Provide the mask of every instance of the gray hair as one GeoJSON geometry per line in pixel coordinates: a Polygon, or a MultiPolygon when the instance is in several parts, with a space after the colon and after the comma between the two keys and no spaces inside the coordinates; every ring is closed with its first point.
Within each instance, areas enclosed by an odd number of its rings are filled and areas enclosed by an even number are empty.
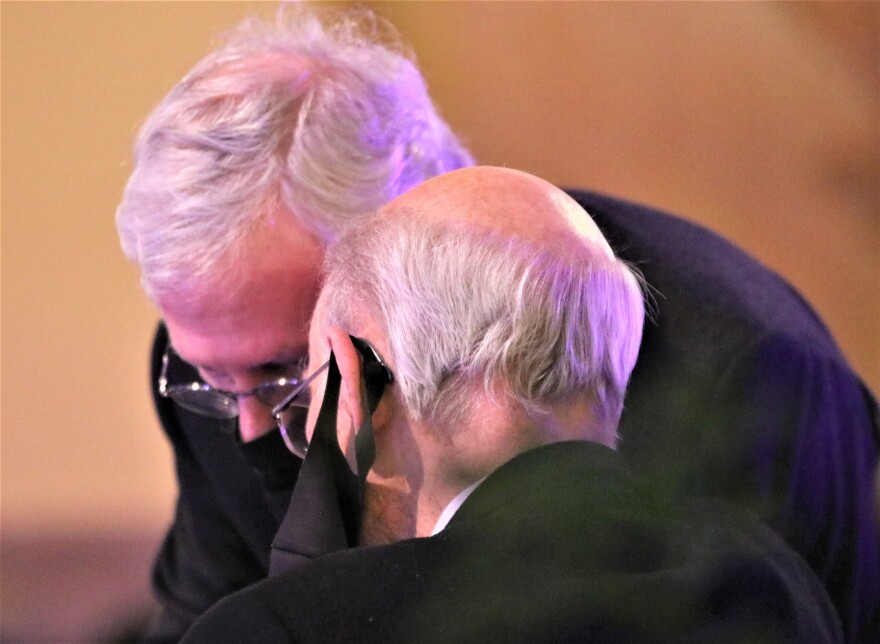
{"type": "Polygon", "coordinates": [[[499,393],[519,402],[528,414],[542,415],[554,404],[589,398],[595,418],[614,436],[629,376],[635,363],[641,339],[645,311],[640,278],[626,264],[595,244],[587,241],[577,250],[551,249],[507,235],[458,223],[437,224],[419,220],[417,212],[403,212],[375,217],[352,228],[325,257],[324,321],[356,333],[364,315],[374,316],[385,335],[403,402],[409,414],[416,419],[428,418],[444,424],[465,414],[473,383],[481,383],[492,396],[499,393]]]}
{"type": "Polygon", "coordinates": [[[234,269],[234,258],[257,220],[267,212],[283,208],[326,244],[334,241],[352,219],[368,213],[430,177],[474,163],[436,111],[420,73],[391,26],[366,10],[338,11],[293,5],[283,7],[274,23],[252,17],[228,34],[223,45],[199,62],[153,111],[140,130],[134,150],[135,165],[116,216],[123,251],[140,267],[145,291],[155,300],[203,282],[216,280],[234,269]]]}

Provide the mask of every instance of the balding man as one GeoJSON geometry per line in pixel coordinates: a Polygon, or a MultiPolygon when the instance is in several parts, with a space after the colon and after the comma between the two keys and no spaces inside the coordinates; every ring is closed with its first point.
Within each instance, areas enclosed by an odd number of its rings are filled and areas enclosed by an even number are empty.
{"type": "Polygon", "coordinates": [[[307,393],[296,393],[275,411],[289,442],[308,446],[297,490],[316,476],[309,467],[334,449],[365,483],[358,541],[363,546],[317,557],[219,603],[195,624],[184,641],[410,642],[617,641],[836,641],[841,633],[829,600],[811,571],[774,536],[746,518],[701,507],[698,512],[667,507],[638,490],[614,450],[626,384],[638,352],[645,312],[638,277],[612,252],[590,220],[564,193],[536,178],[511,170],[476,168],[457,171],[426,182],[353,230],[328,252],[325,283],[310,331],[310,365],[315,376],[307,393]],[[284,421],[287,408],[302,394],[312,398],[305,436],[284,421]]]}

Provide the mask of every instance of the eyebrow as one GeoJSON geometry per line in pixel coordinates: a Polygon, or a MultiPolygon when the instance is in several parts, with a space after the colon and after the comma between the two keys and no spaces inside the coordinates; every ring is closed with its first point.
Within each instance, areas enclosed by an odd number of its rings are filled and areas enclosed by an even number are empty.
{"type": "MultiPolygon", "coordinates": [[[[298,352],[296,353],[282,354],[262,362],[250,365],[246,365],[241,368],[247,371],[274,370],[295,365],[306,368],[309,363],[307,349],[305,353],[298,352]]],[[[190,361],[179,353],[172,347],[173,351],[180,359],[194,367],[198,370],[211,375],[223,376],[227,373],[226,369],[208,365],[204,365],[190,361]]]]}
{"type": "Polygon", "coordinates": [[[308,357],[303,355],[295,357],[269,360],[249,368],[254,369],[270,369],[281,366],[281,367],[296,364],[299,366],[304,366],[308,364],[308,357]]]}

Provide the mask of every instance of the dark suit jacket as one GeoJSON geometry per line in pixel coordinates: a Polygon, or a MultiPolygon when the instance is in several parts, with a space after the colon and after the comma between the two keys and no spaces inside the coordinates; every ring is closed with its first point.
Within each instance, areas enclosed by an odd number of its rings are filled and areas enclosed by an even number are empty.
{"type": "Polygon", "coordinates": [[[437,536],[371,548],[359,548],[321,557],[223,600],[196,623],[183,641],[190,643],[243,642],[580,642],[832,642],[841,639],[836,614],[821,585],[803,561],[765,527],[742,516],[700,506],[696,512],[653,501],[628,478],[619,456],[607,448],[584,441],[549,445],[521,454],[488,477],[463,504],[445,530],[437,536]]]}
{"type": "MultiPolygon", "coordinates": [[[[880,638],[880,543],[871,505],[872,478],[878,457],[877,404],[845,361],[822,322],[790,285],[718,236],[676,217],[596,194],[571,191],[603,231],[618,254],[639,268],[654,289],[654,321],[648,323],[621,421],[621,451],[637,473],[650,477],[655,487],[674,495],[696,491],[742,502],[768,521],[815,569],[838,608],[848,640],[870,642],[880,638]]],[[[275,432],[244,446],[218,430],[224,424],[195,416],[156,396],[159,417],[174,449],[180,492],[175,519],[156,562],[152,581],[164,610],[151,631],[156,640],[176,640],[193,620],[221,597],[267,576],[270,543],[285,512],[298,467],[275,432]]],[[[153,384],[157,377],[167,335],[160,326],[153,349],[153,384]]]]}

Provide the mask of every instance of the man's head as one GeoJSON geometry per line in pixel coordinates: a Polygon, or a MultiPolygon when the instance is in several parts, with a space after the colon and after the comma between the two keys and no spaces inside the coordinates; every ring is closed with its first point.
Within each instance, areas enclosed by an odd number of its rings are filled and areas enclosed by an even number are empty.
{"type": "MultiPolygon", "coordinates": [[[[320,262],[326,245],[333,242],[350,222],[432,176],[473,162],[435,110],[418,70],[398,42],[392,28],[365,11],[320,13],[319,9],[295,5],[284,8],[274,25],[251,19],[229,34],[223,45],[197,64],[152,113],[140,131],[135,148],[135,167],[116,215],[123,250],[141,269],[143,287],[163,313],[176,351],[198,367],[208,383],[232,391],[243,391],[294,370],[306,347],[307,322],[315,299],[320,262]]],[[[240,399],[242,437],[251,439],[272,425],[267,411],[252,399],[240,399]]]]}
{"type": "Polygon", "coordinates": [[[332,346],[343,376],[342,406],[352,417],[341,414],[340,442],[350,455],[353,429],[363,414],[355,358],[346,334],[366,338],[384,356],[396,378],[374,420],[377,448],[373,484],[413,492],[423,484],[432,497],[442,499],[483,477],[521,451],[543,444],[568,439],[594,440],[613,447],[626,385],[638,352],[645,312],[638,278],[613,253],[586,213],[554,186],[524,173],[494,168],[470,168],[434,178],[383,208],[377,216],[356,226],[328,252],[324,288],[312,325],[312,361],[323,361],[332,346]]]}

